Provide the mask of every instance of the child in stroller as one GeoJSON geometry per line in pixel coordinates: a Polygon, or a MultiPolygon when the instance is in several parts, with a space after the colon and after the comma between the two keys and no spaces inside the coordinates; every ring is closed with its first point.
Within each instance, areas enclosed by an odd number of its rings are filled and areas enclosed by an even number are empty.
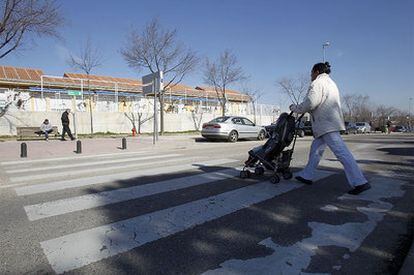
{"type": "Polygon", "coordinates": [[[275,184],[280,182],[280,178],[278,174],[282,174],[283,179],[291,179],[293,175],[290,169],[290,164],[296,140],[296,131],[295,126],[297,122],[299,123],[303,116],[303,113],[296,122],[292,112],[290,114],[286,113],[282,113],[278,119],[273,130],[269,133],[270,137],[265,144],[254,148],[248,152],[249,157],[240,173],[240,178],[247,178],[251,176],[251,171],[247,168],[254,168],[254,175],[264,175],[265,169],[273,171],[273,175],[271,176],[270,181],[275,184]],[[283,150],[290,145],[294,141],[292,148],[287,150],[283,150]]]}

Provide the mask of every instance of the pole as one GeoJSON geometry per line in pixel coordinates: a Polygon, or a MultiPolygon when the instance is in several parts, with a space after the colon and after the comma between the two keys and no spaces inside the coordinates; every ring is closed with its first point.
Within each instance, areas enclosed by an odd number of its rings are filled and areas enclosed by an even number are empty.
{"type": "Polygon", "coordinates": [[[25,143],[21,143],[21,153],[20,157],[22,158],[26,158],[27,156],[27,144],[25,143]]]}
{"type": "Polygon", "coordinates": [[[157,143],[156,142],[157,128],[157,103],[156,101],[157,93],[155,89],[155,80],[153,80],[152,87],[153,87],[154,95],[154,114],[153,118],[154,122],[153,129],[153,144],[157,143]]]}
{"type": "Polygon", "coordinates": [[[409,130],[410,132],[412,131],[411,127],[412,129],[411,120],[411,103],[413,98],[411,96],[409,99],[409,117],[408,122],[409,130]]]}
{"type": "Polygon", "coordinates": [[[328,41],[327,41],[322,45],[323,49],[323,62],[326,62],[326,54],[325,50],[326,52],[326,47],[330,46],[330,42],[328,41]]]}
{"type": "Polygon", "coordinates": [[[76,112],[75,112],[71,115],[73,115],[73,124],[74,126],[75,138],[78,139],[77,125],[76,122],[76,112]]]}
{"type": "Polygon", "coordinates": [[[42,101],[44,97],[43,86],[43,75],[41,75],[41,97],[42,101]]]}
{"type": "Polygon", "coordinates": [[[77,140],[76,145],[76,149],[75,153],[77,154],[81,154],[82,152],[82,148],[81,141],[79,140],[77,140]]]}
{"type": "Polygon", "coordinates": [[[325,48],[323,45],[323,62],[324,64],[326,59],[325,54],[325,48]]]}
{"type": "MultiPolygon", "coordinates": [[[[163,72],[159,70],[158,75],[157,84],[158,92],[160,100],[160,104],[161,122],[161,134],[165,133],[164,132],[164,114],[163,116],[164,109],[163,111],[164,105],[164,96],[163,89],[164,91],[163,80],[163,72]]],[[[158,130],[157,132],[157,142],[158,140],[158,130]]]]}
{"type": "Polygon", "coordinates": [[[84,94],[83,83],[83,79],[81,79],[81,91],[82,99],[81,97],[82,103],[83,105],[84,99],[84,94]]]}
{"type": "Polygon", "coordinates": [[[119,111],[118,104],[119,106],[118,102],[119,98],[118,97],[118,84],[116,81],[115,86],[115,96],[116,108],[116,112],[117,112],[119,111]]]}
{"type": "Polygon", "coordinates": [[[124,136],[122,139],[122,148],[121,146],[122,150],[128,149],[127,148],[126,138],[124,136]]]}

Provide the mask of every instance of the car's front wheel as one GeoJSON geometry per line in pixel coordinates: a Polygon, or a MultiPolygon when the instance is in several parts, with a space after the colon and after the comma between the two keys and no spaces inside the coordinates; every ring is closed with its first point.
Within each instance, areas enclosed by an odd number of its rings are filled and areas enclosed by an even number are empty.
{"type": "Polygon", "coordinates": [[[228,141],[231,142],[236,142],[238,139],[238,135],[237,131],[233,130],[232,130],[229,135],[228,137],[228,141]]]}
{"type": "Polygon", "coordinates": [[[259,140],[264,140],[266,136],[266,135],[265,131],[261,130],[259,133],[258,137],[256,138],[259,140]]]}

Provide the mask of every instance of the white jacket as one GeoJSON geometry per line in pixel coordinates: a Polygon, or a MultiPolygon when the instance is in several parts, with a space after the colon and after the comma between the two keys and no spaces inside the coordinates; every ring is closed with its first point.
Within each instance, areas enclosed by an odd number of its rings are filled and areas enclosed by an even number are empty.
{"type": "Polygon", "coordinates": [[[299,113],[304,113],[309,112],[312,116],[312,128],[314,137],[317,138],[327,133],[345,130],[343,115],[340,102],[340,98],[338,89],[334,81],[325,73],[323,73],[318,75],[316,79],[310,85],[307,95],[302,103],[293,107],[292,111],[299,113]]]}
{"type": "Polygon", "coordinates": [[[53,129],[53,127],[50,123],[48,124],[42,123],[40,127],[40,130],[44,132],[48,131],[53,129]]]}

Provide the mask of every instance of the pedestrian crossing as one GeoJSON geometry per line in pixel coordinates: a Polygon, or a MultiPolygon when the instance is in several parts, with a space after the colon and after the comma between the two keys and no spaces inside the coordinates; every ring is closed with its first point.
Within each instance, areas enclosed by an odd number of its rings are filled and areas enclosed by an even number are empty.
{"type": "MultiPolygon", "coordinates": [[[[224,217],[235,215],[241,211],[301,188],[303,185],[294,181],[284,181],[276,185],[272,184],[264,177],[242,180],[238,178],[242,163],[237,157],[227,154],[225,158],[191,157],[174,153],[160,155],[142,154],[124,156],[120,155],[71,160],[67,160],[69,169],[77,169],[71,173],[58,171],[66,168],[55,160],[34,162],[4,163],[1,166],[11,178],[9,186],[24,203],[23,209],[34,228],[46,228],[41,225],[58,222],[68,229],[61,232],[44,232],[40,234],[38,242],[51,268],[57,273],[75,271],[118,255],[142,248],[147,244],[157,242],[176,234],[189,231],[224,217]],[[160,209],[150,206],[139,213],[129,212],[127,216],[108,216],[102,224],[93,223],[77,225],[76,229],[71,229],[71,224],[79,218],[94,220],[95,213],[107,209],[119,209],[120,205],[130,205],[154,197],[168,198],[160,209]],[[182,194],[190,194],[193,199],[173,197],[182,194]],[[113,184],[125,180],[131,182],[126,186],[113,184]],[[83,190],[92,186],[100,186],[93,192],[83,190]],[[52,180],[62,176],[63,180],[52,180]]],[[[332,171],[318,171],[315,181],[321,180],[334,175],[332,171]]],[[[135,207],[127,208],[123,211],[131,211],[135,207]]],[[[273,218],[280,218],[280,215],[273,214],[273,218]]]]}

